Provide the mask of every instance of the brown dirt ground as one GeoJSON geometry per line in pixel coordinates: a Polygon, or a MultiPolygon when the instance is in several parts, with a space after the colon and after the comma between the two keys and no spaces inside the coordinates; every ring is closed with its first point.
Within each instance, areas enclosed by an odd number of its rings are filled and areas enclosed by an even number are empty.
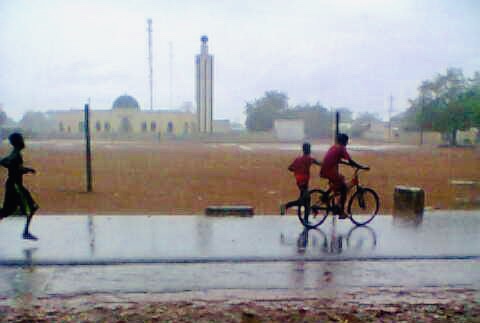
{"type": "Polygon", "coordinates": [[[360,291],[339,291],[328,296],[320,296],[323,291],[315,291],[304,295],[301,291],[299,296],[283,296],[271,291],[265,293],[254,291],[239,294],[231,290],[227,291],[228,297],[203,299],[211,293],[185,293],[184,300],[178,300],[179,294],[93,294],[68,297],[57,296],[35,299],[28,295],[14,299],[0,299],[0,322],[7,322],[123,322],[215,322],[248,323],[275,322],[347,322],[351,323],[372,322],[434,322],[438,323],[457,322],[480,323],[480,304],[478,300],[478,291],[461,289],[439,290],[415,290],[367,288],[360,291]]]}
{"type": "MultiPolygon", "coordinates": [[[[24,152],[25,165],[37,168],[38,174],[25,176],[25,183],[41,206],[40,214],[65,214],[86,213],[111,214],[199,214],[209,205],[226,204],[245,204],[254,206],[256,214],[278,214],[280,204],[295,198],[298,194],[293,177],[286,169],[298,153],[293,151],[281,151],[273,149],[246,151],[234,146],[219,145],[215,148],[200,143],[168,142],[136,145],[116,143],[112,146],[95,144],[93,150],[94,193],[85,194],[85,157],[80,145],[68,148],[60,148],[49,144],[33,145],[24,152]]],[[[456,189],[449,184],[451,179],[480,180],[480,153],[479,149],[455,148],[424,148],[396,151],[351,151],[352,157],[360,163],[370,165],[371,171],[360,177],[362,183],[375,189],[381,197],[382,213],[390,213],[393,202],[393,193],[395,185],[405,185],[421,187],[426,191],[426,206],[444,209],[459,207],[455,204],[456,189]]],[[[311,187],[325,187],[326,182],[318,177],[318,169],[314,165],[311,187]]],[[[8,153],[8,147],[4,144],[0,150],[1,155],[8,153]]],[[[313,151],[313,156],[321,159],[324,154],[313,151]]],[[[349,177],[351,169],[343,168],[343,172],[349,177]]],[[[0,176],[6,177],[6,171],[1,169],[0,176]]]]}

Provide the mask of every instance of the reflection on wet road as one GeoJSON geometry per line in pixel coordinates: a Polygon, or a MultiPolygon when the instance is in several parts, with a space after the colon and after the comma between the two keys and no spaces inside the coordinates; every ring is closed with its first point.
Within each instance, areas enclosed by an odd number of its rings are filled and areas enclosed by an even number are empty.
{"type": "Polygon", "coordinates": [[[329,234],[325,233],[321,228],[311,229],[304,228],[299,235],[296,241],[290,241],[285,235],[281,234],[280,239],[281,243],[285,245],[296,245],[298,254],[304,254],[308,248],[313,249],[313,252],[317,251],[324,254],[340,254],[345,250],[351,250],[359,253],[363,251],[372,251],[376,248],[377,240],[375,230],[368,226],[353,226],[346,235],[336,233],[335,226],[331,226],[329,234]]]}
{"type": "Polygon", "coordinates": [[[67,217],[46,216],[38,218],[34,228],[42,239],[36,243],[22,241],[19,236],[24,219],[8,219],[0,224],[0,297],[15,297],[20,306],[36,296],[60,295],[102,292],[156,292],[201,291],[215,289],[319,290],[375,286],[394,286],[431,287],[439,286],[480,288],[480,239],[478,234],[480,227],[480,216],[474,212],[437,212],[425,216],[424,221],[398,222],[389,217],[377,217],[370,227],[355,227],[348,221],[329,219],[318,229],[304,230],[295,217],[258,216],[254,218],[158,217],[71,216],[67,217]]]}
{"type": "Polygon", "coordinates": [[[39,216],[32,227],[41,240],[35,243],[20,240],[20,234],[23,218],[8,218],[0,223],[0,266],[29,264],[46,265],[95,265],[134,263],[174,263],[303,260],[311,261],[404,259],[475,259],[480,257],[480,215],[474,212],[436,212],[425,215],[423,221],[407,223],[398,222],[388,216],[379,216],[367,227],[356,227],[349,221],[329,219],[316,230],[305,231],[296,217],[258,216],[251,218],[213,218],[198,216],[39,216]]]}

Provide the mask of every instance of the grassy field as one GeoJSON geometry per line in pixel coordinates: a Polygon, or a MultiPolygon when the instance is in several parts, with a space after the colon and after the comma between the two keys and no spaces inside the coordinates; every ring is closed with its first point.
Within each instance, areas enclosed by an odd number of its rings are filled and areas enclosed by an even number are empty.
{"type": "MultiPolygon", "coordinates": [[[[279,204],[295,198],[298,194],[293,177],[286,169],[298,152],[267,148],[250,150],[234,145],[211,145],[180,142],[158,143],[96,143],[93,148],[94,193],[85,194],[84,155],[81,143],[28,143],[24,156],[25,164],[37,168],[38,174],[25,176],[25,183],[41,206],[39,213],[44,214],[54,213],[67,214],[83,213],[114,214],[201,214],[207,205],[226,204],[246,204],[254,206],[256,214],[278,214],[279,204]]],[[[382,213],[390,213],[393,202],[393,192],[395,185],[405,185],[421,187],[426,191],[426,205],[440,209],[455,208],[455,188],[450,185],[450,179],[480,180],[480,151],[472,149],[442,149],[426,147],[383,151],[351,151],[352,157],[360,163],[370,165],[371,170],[360,178],[362,183],[375,189],[380,194],[382,213]]],[[[327,183],[318,177],[318,168],[312,166],[312,187],[324,187],[327,183]]],[[[0,151],[4,155],[8,153],[9,147],[4,143],[0,151]]],[[[321,159],[324,153],[313,150],[313,156],[321,159]]],[[[343,167],[343,172],[348,176],[352,170],[343,167]]],[[[1,169],[0,176],[6,177],[6,169],[1,169]]]]}

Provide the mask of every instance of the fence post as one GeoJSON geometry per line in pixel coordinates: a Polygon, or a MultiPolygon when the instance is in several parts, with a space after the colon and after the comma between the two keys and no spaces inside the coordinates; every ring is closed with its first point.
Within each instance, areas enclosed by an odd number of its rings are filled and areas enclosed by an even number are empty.
{"type": "Polygon", "coordinates": [[[89,104],[85,104],[84,109],[84,116],[85,114],[84,123],[84,129],[86,144],[86,172],[87,188],[87,192],[92,192],[92,177],[91,156],[90,134],[89,112],[89,104]]]}

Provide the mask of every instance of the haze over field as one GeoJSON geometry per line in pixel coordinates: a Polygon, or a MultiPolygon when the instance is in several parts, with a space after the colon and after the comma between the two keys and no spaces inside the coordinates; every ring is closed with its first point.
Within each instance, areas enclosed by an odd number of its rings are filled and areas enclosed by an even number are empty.
{"type": "Polygon", "coordinates": [[[327,107],[345,106],[355,111],[376,111],[385,118],[387,114],[389,94],[393,94],[396,112],[407,109],[407,99],[415,97],[419,83],[452,66],[462,68],[467,76],[480,68],[480,3],[476,1],[391,1],[379,0],[357,1],[285,1],[281,0],[203,1],[14,1],[0,0],[0,102],[9,116],[18,120],[28,110],[40,110],[78,108],[91,96],[93,108],[109,108],[116,97],[126,92],[136,97],[144,109],[148,106],[148,76],[146,18],[153,18],[155,107],[169,106],[169,41],[173,47],[173,105],[178,106],[185,101],[194,101],[194,55],[198,53],[201,35],[208,34],[210,50],[215,57],[215,91],[214,117],[244,122],[244,103],[262,96],[266,90],[275,89],[288,93],[291,105],[319,101],[327,107]]]}

